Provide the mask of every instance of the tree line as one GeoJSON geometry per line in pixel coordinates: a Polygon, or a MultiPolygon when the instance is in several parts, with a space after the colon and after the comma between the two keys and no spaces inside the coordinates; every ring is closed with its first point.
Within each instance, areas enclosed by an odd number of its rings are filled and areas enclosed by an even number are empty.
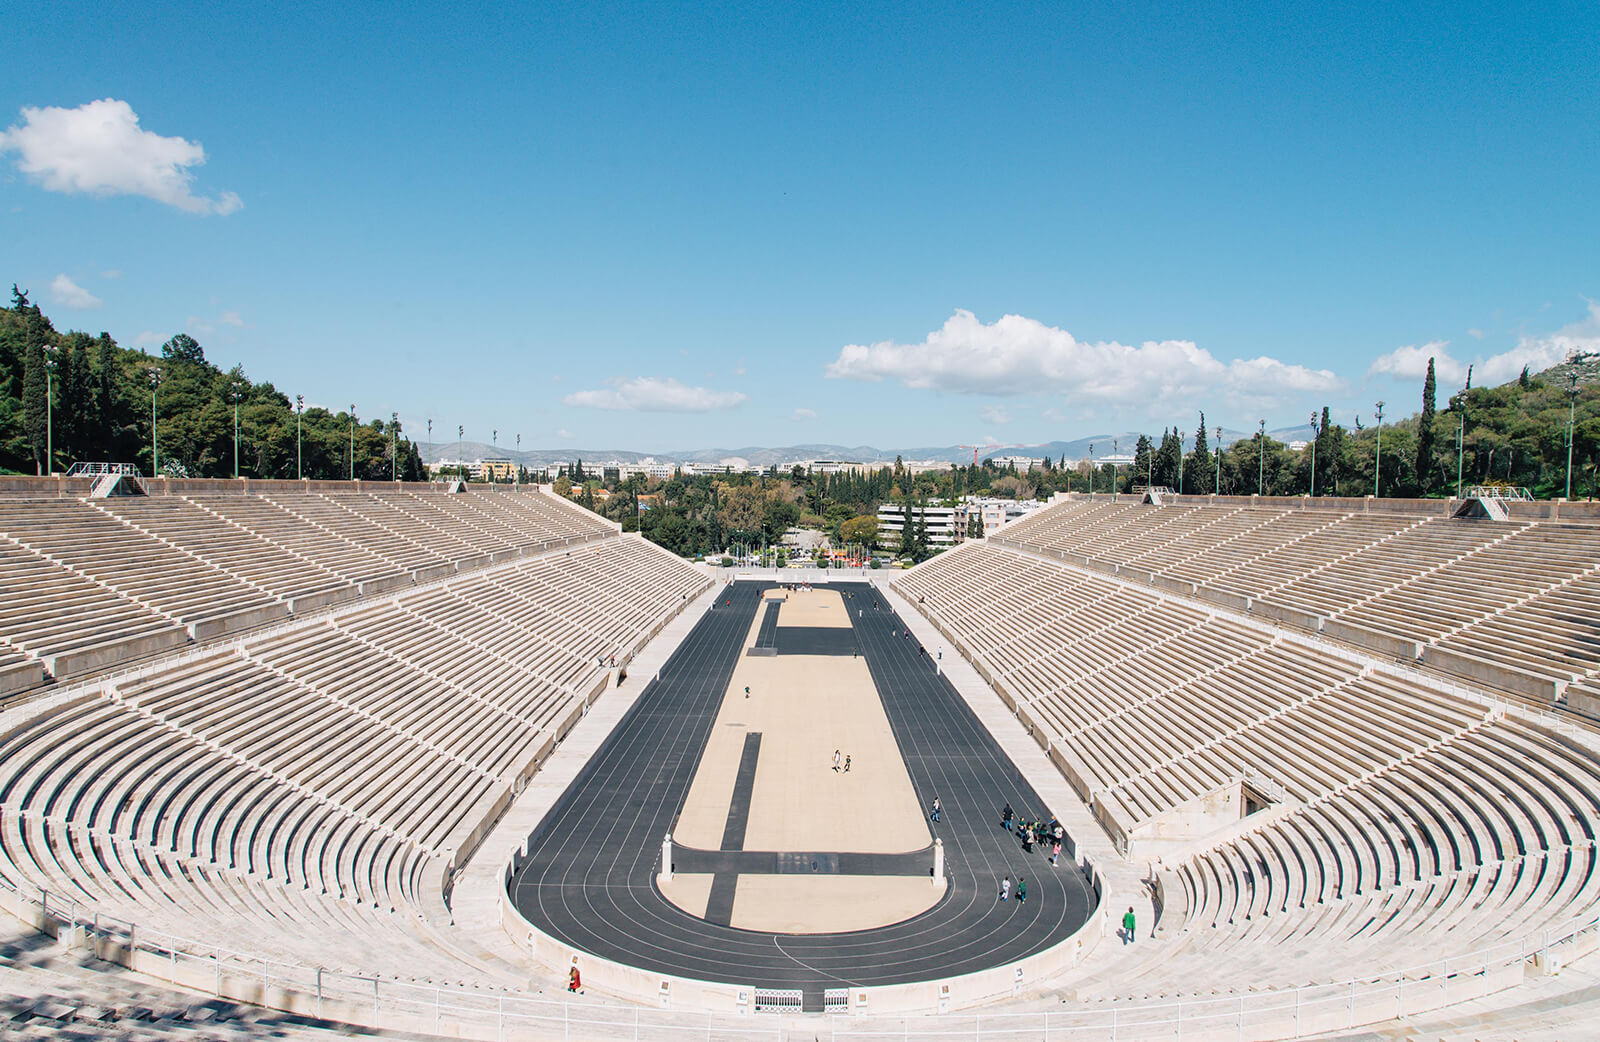
{"type": "Polygon", "coordinates": [[[182,477],[233,477],[235,470],[235,409],[237,405],[237,467],[243,477],[274,478],[427,480],[415,443],[402,436],[398,418],[359,421],[352,409],[336,411],[291,400],[268,382],[253,382],[239,365],[224,371],[206,359],[200,343],[181,332],[162,345],[157,356],[120,347],[108,333],[58,332],[36,304],[13,285],[11,307],[0,309],[0,472],[34,474],[67,471],[74,462],[132,463],[148,476],[158,458],[161,474],[182,477]]]}

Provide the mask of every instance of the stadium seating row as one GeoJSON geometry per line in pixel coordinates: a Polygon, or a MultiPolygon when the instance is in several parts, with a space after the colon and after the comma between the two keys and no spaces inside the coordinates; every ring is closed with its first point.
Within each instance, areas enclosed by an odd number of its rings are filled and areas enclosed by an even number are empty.
{"type": "Polygon", "coordinates": [[[1185,937],[1143,981],[1128,977],[1123,994],[1221,989],[1295,984],[1415,962],[1417,949],[1462,952],[1581,914],[1600,897],[1594,829],[1600,817],[1600,765],[1589,751],[1512,715],[1440,693],[1423,675],[1373,664],[1166,594],[990,542],[971,542],[896,578],[895,583],[987,675],[1112,833],[1136,845],[1211,795],[1248,781],[1263,812],[1193,829],[1191,848],[1160,847],[1173,866],[1163,874],[1170,910],[1184,921],[1185,937]],[[1312,973],[1301,957],[1308,945],[1325,954],[1312,973]],[[1227,974],[1214,969],[1226,953],[1227,974]]]}
{"type": "MultiPolygon", "coordinates": [[[[1600,602],[1600,526],[1590,524],[1459,519],[1259,505],[1152,505],[1075,500],[1051,507],[996,533],[993,541],[1048,556],[1118,569],[1117,573],[1237,604],[1254,612],[1372,650],[1388,652],[1511,694],[1555,704],[1566,689],[1600,677],[1600,636],[1588,622],[1600,602]]],[[[1583,701],[1584,712],[1600,709],[1600,703],[1583,701]]]]}
{"type": "Polygon", "coordinates": [[[621,659],[711,580],[703,574],[634,537],[611,537],[348,606],[299,626],[276,629],[142,675],[112,678],[102,689],[34,714],[0,739],[0,874],[7,885],[51,894],[163,932],[276,959],[436,983],[481,980],[486,972],[432,937],[417,913],[440,902],[439,883],[601,687],[613,655],[621,659]]]}
{"type": "Polygon", "coordinates": [[[380,491],[59,499],[0,498],[0,581],[13,593],[0,606],[0,697],[56,678],[81,677],[147,657],[410,583],[423,582],[504,557],[596,538],[615,532],[606,522],[547,494],[509,492],[452,494],[386,490],[380,491]]]}

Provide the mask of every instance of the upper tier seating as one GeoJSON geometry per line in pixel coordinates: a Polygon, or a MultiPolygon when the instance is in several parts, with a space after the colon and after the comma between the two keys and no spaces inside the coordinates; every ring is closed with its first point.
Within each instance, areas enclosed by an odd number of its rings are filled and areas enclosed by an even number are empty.
{"type": "MultiPolygon", "coordinates": [[[[278,960],[417,981],[504,985],[496,974],[433,935],[418,914],[439,904],[444,877],[606,682],[601,660],[623,659],[711,581],[705,574],[635,537],[613,537],[466,573],[425,589],[400,590],[136,675],[112,678],[98,690],[33,713],[0,738],[0,882],[193,941],[278,960]]],[[[548,540],[559,533],[559,516],[530,511],[507,526],[548,540]]],[[[163,522],[193,519],[188,508],[143,506],[142,515],[168,510],[163,522]]],[[[297,565],[287,583],[317,576],[297,565]]]]}
{"type": "MultiPolygon", "coordinates": [[[[1184,938],[1147,973],[1117,983],[1114,994],[1194,993],[1240,986],[1286,986],[1410,965],[1418,952],[1465,952],[1588,912],[1600,898],[1595,829],[1600,817],[1600,762],[1586,749],[1506,713],[1436,691],[1423,675],[1371,664],[1157,591],[986,542],[971,542],[893,579],[896,586],[976,663],[1116,836],[1171,839],[1170,815],[1243,781],[1267,795],[1268,813],[1201,826],[1163,874],[1169,908],[1183,922],[1184,938]]],[[[1529,573],[1569,575],[1559,548],[1552,572],[1536,559],[1529,573]]],[[[1234,512],[1193,516],[1205,529],[1241,516],[1234,512]]],[[[1527,578],[1498,586],[1485,571],[1483,589],[1526,590],[1527,578]]],[[[1494,545],[1475,533],[1460,558],[1494,545]]],[[[1122,526],[1152,524],[1149,511],[1122,526]]]]}
{"type": "Polygon", "coordinates": [[[0,582],[9,594],[0,605],[0,699],[54,679],[80,678],[136,661],[412,583],[423,582],[513,555],[609,536],[616,528],[591,513],[532,489],[449,493],[388,488],[310,493],[298,488],[247,495],[198,494],[100,499],[33,499],[0,495],[0,582]]]}
{"type": "MultiPolygon", "coordinates": [[[[1600,596],[1600,525],[1552,522],[1501,522],[1274,506],[1190,505],[1147,506],[1131,500],[1120,502],[1073,500],[1045,509],[995,534],[992,541],[1052,557],[1119,566],[1135,581],[1146,571],[1201,596],[1224,595],[1247,601],[1250,610],[1373,650],[1419,659],[1424,665],[1508,693],[1553,704],[1563,687],[1600,676],[1600,632],[1592,622],[1600,596]]],[[[1593,714],[1600,705],[1585,702],[1584,711],[1593,714]]]]}

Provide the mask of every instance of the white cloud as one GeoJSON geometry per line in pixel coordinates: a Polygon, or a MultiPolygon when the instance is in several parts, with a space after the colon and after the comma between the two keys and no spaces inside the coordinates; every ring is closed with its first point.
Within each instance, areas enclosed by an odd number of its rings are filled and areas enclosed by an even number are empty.
{"type": "Polygon", "coordinates": [[[158,345],[164,342],[164,338],[153,331],[145,330],[138,334],[134,339],[134,346],[141,348],[158,345]]]}
{"type": "Polygon", "coordinates": [[[625,381],[613,381],[610,388],[577,391],[562,398],[565,405],[612,410],[663,412],[706,412],[734,408],[746,401],[748,396],[740,392],[718,391],[703,387],[689,387],[672,378],[641,377],[625,381]]]}
{"type": "Polygon", "coordinates": [[[1512,350],[1486,358],[1475,372],[1474,380],[1484,386],[1492,386],[1517,378],[1524,366],[1535,373],[1564,361],[1575,352],[1600,352],[1600,301],[1588,300],[1586,316],[1545,336],[1533,337],[1523,335],[1512,350]]]}
{"type": "Polygon", "coordinates": [[[1482,329],[1474,327],[1467,330],[1468,335],[1475,339],[1482,340],[1486,334],[1482,329]]]}
{"type": "Polygon", "coordinates": [[[108,269],[100,273],[102,278],[108,280],[112,280],[121,279],[123,272],[119,269],[108,269]]]}
{"type": "Polygon", "coordinates": [[[791,418],[796,421],[810,420],[817,418],[817,413],[813,409],[802,407],[792,410],[791,418]]]}
{"type": "Polygon", "coordinates": [[[230,215],[244,204],[234,192],[223,192],[214,199],[192,194],[193,168],[207,159],[202,145],[177,137],[164,137],[141,128],[137,115],[126,101],[107,98],[72,109],[53,107],[21,109],[23,122],[0,133],[0,153],[16,152],[18,169],[47,190],[100,196],[139,195],[197,215],[230,215]]]}
{"type": "Polygon", "coordinates": [[[847,345],[825,370],[827,377],[871,381],[894,379],[911,388],[1001,395],[1070,392],[1076,397],[1113,403],[1163,405],[1194,402],[1219,394],[1233,401],[1268,402],[1301,392],[1338,390],[1344,385],[1331,370],[1311,369],[1265,357],[1224,363],[1188,340],[1146,341],[1134,347],[1113,341],[1080,342],[1068,332],[1022,316],[1008,315],[987,326],[967,310],[959,310],[921,343],[908,345],[886,341],[867,345],[847,345]]]}
{"type": "Polygon", "coordinates": [[[988,423],[1005,425],[1011,421],[1011,415],[1006,408],[999,406],[987,406],[979,410],[980,419],[988,423]]]}
{"type": "Polygon", "coordinates": [[[1425,380],[1429,358],[1434,358],[1436,378],[1440,383],[1449,384],[1461,381],[1465,375],[1466,367],[1446,352],[1450,341],[1436,340],[1420,345],[1404,345],[1378,358],[1368,367],[1367,376],[1388,375],[1400,380],[1425,380]]]}
{"type": "Polygon", "coordinates": [[[54,302],[68,308],[78,310],[89,310],[98,309],[103,306],[103,301],[77,284],[64,273],[56,276],[51,283],[50,290],[54,302]]]}
{"type": "Polygon", "coordinates": [[[214,319],[191,315],[186,318],[185,326],[192,334],[207,335],[215,333],[222,325],[241,329],[245,324],[239,312],[234,310],[226,310],[214,319]]]}
{"type": "Polygon", "coordinates": [[[575,438],[575,435],[570,431],[564,428],[557,431],[557,435],[559,438],[569,440],[575,438]]]}

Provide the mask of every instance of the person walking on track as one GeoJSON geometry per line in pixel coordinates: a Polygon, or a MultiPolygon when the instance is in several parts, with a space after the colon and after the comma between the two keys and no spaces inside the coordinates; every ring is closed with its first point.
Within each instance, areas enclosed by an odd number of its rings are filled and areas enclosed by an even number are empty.
{"type": "Polygon", "coordinates": [[[1011,880],[1009,875],[1007,874],[1000,883],[1000,900],[1003,902],[1008,900],[1011,886],[1011,880]]]}
{"type": "Polygon", "coordinates": [[[1027,890],[1025,878],[1019,877],[1017,887],[1017,900],[1019,904],[1025,902],[1027,890]]]}
{"type": "Polygon", "coordinates": [[[1012,828],[1012,821],[1014,817],[1014,812],[1008,801],[1004,807],[1002,813],[1002,825],[1005,830],[1010,832],[1012,828]]]}
{"type": "Polygon", "coordinates": [[[832,770],[836,773],[840,772],[841,768],[841,755],[840,750],[836,749],[833,754],[832,759],[832,770]]]}
{"type": "Polygon", "coordinates": [[[1130,906],[1122,919],[1123,931],[1123,942],[1125,945],[1133,942],[1135,938],[1136,928],[1136,920],[1133,908],[1130,906]]]}
{"type": "Polygon", "coordinates": [[[930,818],[935,824],[940,821],[942,810],[941,799],[936,795],[932,802],[931,809],[930,818]]]}

